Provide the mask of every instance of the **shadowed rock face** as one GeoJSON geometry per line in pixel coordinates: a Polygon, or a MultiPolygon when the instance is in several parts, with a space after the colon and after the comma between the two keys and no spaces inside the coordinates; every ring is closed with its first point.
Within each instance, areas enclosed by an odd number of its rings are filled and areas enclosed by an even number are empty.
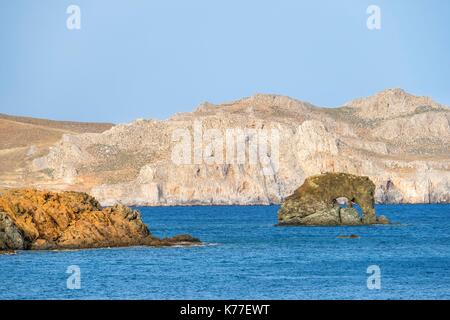
{"type": "Polygon", "coordinates": [[[375,213],[374,204],[374,200],[375,184],[367,177],[359,176],[343,173],[326,173],[307,178],[302,186],[296,190],[293,194],[286,198],[279,211],[278,215],[279,225],[350,225],[373,224],[385,224],[389,221],[383,216],[378,218],[375,213]],[[338,204],[339,198],[347,198],[349,207],[347,208],[341,208],[338,204]],[[351,206],[354,203],[358,204],[362,211],[363,216],[360,217],[358,211],[351,206]]]}
{"type": "Polygon", "coordinates": [[[55,192],[39,191],[31,189],[18,189],[5,192],[0,197],[0,250],[57,249],[72,249],[144,245],[153,246],[166,246],[199,243],[199,240],[187,235],[181,235],[170,238],[160,239],[152,236],[146,225],[142,221],[139,212],[122,205],[106,208],[102,208],[94,198],[84,193],[74,192],[55,192]]]}

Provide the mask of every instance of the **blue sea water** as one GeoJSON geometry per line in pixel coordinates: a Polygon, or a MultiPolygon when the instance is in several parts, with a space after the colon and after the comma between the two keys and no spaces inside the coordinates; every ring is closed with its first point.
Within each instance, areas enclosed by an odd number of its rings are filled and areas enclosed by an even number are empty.
{"type": "Polygon", "coordinates": [[[379,205],[376,212],[390,218],[395,223],[387,226],[342,227],[276,227],[278,206],[148,207],[139,208],[145,221],[156,236],[169,236],[181,233],[190,233],[205,242],[204,246],[185,248],[161,248],[139,247],[69,251],[19,252],[15,255],[0,255],[0,299],[450,299],[450,205],[379,205]],[[79,265],[81,273],[81,289],[69,290],[66,285],[69,275],[65,272],[70,265],[79,265]],[[367,288],[367,268],[372,265],[379,266],[381,273],[381,288],[373,290],[367,288]],[[340,239],[336,236],[358,234],[359,239],[340,239]]]}

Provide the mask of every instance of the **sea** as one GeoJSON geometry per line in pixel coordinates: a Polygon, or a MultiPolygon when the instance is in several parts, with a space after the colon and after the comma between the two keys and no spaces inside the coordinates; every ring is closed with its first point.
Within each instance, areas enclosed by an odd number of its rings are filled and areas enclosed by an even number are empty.
{"type": "Polygon", "coordinates": [[[23,251],[8,255],[0,255],[0,299],[257,299],[450,299],[450,204],[426,204],[422,205],[376,205],[377,214],[387,216],[393,223],[388,225],[345,227],[276,227],[278,206],[203,206],[181,207],[139,207],[143,219],[155,236],[164,237],[179,234],[191,234],[203,240],[202,246],[161,248],[143,247],[113,248],[67,251],[23,251]],[[357,238],[340,238],[356,234],[357,238]]]}

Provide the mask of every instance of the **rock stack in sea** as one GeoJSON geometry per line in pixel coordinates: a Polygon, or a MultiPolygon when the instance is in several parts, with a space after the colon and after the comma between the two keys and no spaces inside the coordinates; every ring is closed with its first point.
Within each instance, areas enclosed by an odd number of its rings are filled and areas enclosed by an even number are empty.
{"type": "Polygon", "coordinates": [[[389,222],[387,218],[383,216],[377,217],[375,213],[374,202],[375,184],[367,177],[363,176],[359,176],[343,173],[326,173],[309,177],[305,181],[293,194],[286,198],[281,207],[278,214],[279,225],[353,225],[376,224],[388,224],[389,222]],[[358,204],[362,211],[361,217],[353,204],[358,204]],[[346,202],[347,207],[341,207],[339,203],[341,201],[346,202]]]}

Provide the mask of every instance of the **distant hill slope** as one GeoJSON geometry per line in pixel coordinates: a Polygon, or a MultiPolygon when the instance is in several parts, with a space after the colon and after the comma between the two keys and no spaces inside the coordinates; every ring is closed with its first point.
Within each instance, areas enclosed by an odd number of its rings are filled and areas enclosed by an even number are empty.
{"type": "Polygon", "coordinates": [[[64,134],[100,133],[111,128],[114,125],[105,123],[90,123],[63,121],[57,121],[0,114],[0,186],[34,183],[28,168],[30,159],[47,154],[50,146],[59,141],[64,134]]]}
{"type": "MultiPolygon", "coordinates": [[[[29,186],[86,191],[91,193],[105,205],[120,201],[125,204],[158,205],[203,204],[259,204],[278,203],[300,185],[306,177],[324,172],[343,172],[369,176],[376,184],[376,201],[386,203],[411,203],[450,202],[450,109],[426,97],[417,97],[399,89],[389,89],[370,97],[354,100],[339,108],[323,108],[284,96],[262,94],[219,105],[204,103],[192,112],[180,113],[165,121],[140,120],[124,125],[117,125],[108,130],[108,125],[94,125],[82,133],[65,125],[53,123],[53,127],[27,122],[14,123],[15,131],[5,129],[0,131],[9,142],[2,142],[9,147],[0,151],[0,159],[10,159],[0,164],[0,179],[2,187],[29,186]],[[188,133],[193,143],[194,127],[199,124],[204,129],[214,129],[224,138],[228,129],[251,129],[246,133],[245,142],[255,138],[251,130],[275,129],[280,133],[279,154],[279,169],[268,175],[263,173],[262,168],[276,166],[274,155],[268,150],[264,163],[223,163],[193,162],[189,164],[177,164],[171,159],[174,148],[173,133],[183,131],[188,133]],[[23,126],[32,125],[38,136],[26,136],[23,126]],[[67,133],[61,140],[62,132],[67,133]],[[36,151],[33,145],[39,145],[36,151]]],[[[214,156],[215,151],[208,150],[205,140],[202,145],[205,157],[214,156]]],[[[1,117],[0,121],[12,121],[1,117]]]]}
{"type": "Polygon", "coordinates": [[[53,143],[59,140],[64,133],[70,134],[85,133],[100,133],[111,128],[114,125],[106,123],[90,123],[82,122],[60,121],[8,115],[0,113],[0,150],[3,149],[30,146],[34,144],[53,143]]]}

